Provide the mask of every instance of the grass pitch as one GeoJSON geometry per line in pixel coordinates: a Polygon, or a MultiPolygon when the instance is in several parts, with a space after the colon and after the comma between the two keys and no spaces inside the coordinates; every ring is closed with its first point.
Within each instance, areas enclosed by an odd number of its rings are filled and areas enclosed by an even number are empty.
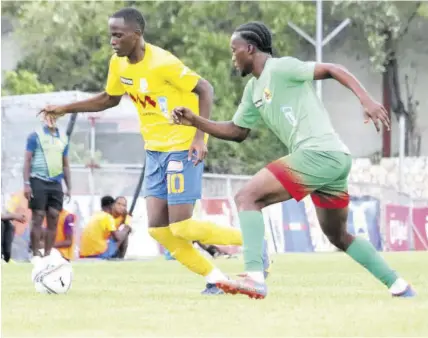
{"type": "MultiPolygon", "coordinates": [[[[274,257],[275,261],[269,283],[269,296],[264,300],[251,300],[243,296],[202,296],[198,293],[204,288],[204,280],[188,272],[175,261],[166,261],[162,258],[145,262],[90,262],[74,264],[74,279],[72,288],[67,295],[38,295],[30,282],[31,264],[15,263],[2,265],[2,336],[49,337],[266,337],[304,336],[331,337],[364,336],[376,337],[411,336],[428,337],[428,252],[411,252],[407,253],[385,253],[386,260],[405,278],[412,283],[419,295],[414,299],[393,299],[384,287],[344,254],[287,254],[274,257]]],[[[228,260],[219,259],[214,262],[226,272],[232,274],[241,271],[242,259],[228,260]]]]}

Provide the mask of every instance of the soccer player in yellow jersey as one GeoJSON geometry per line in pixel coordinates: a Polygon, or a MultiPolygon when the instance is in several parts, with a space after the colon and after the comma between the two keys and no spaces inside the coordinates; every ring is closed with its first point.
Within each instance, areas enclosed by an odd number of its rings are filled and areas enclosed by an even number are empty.
{"type": "MultiPolygon", "coordinates": [[[[192,246],[192,241],[198,241],[203,244],[234,245],[242,245],[242,237],[240,231],[231,227],[218,226],[210,222],[193,220],[192,215],[195,201],[201,197],[201,186],[203,170],[203,160],[207,153],[205,134],[192,127],[171,124],[170,111],[178,106],[185,106],[205,118],[209,118],[213,101],[213,89],[209,83],[187,67],[176,57],[170,53],[145,41],[143,37],[145,21],[141,13],[134,8],[125,8],[112,15],[108,21],[111,38],[111,44],[115,52],[110,61],[106,90],[90,99],[62,106],[48,106],[42,110],[47,119],[54,119],[66,113],[91,112],[101,111],[119,104],[123,94],[128,94],[133,101],[139,113],[142,134],[145,141],[146,155],[146,164],[143,190],[146,201],[150,234],[180,262],[192,271],[206,277],[207,287],[203,293],[208,294],[219,294],[223,292],[216,288],[215,283],[228,278],[192,246]]],[[[267,270],[269,260],[264,254],[267,270]]]]}

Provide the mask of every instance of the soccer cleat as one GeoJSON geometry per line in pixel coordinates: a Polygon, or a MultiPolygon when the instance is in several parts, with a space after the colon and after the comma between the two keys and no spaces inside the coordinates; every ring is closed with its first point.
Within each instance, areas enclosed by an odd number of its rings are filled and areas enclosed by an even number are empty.
{"type": "Polygon", "coordinates": [[[239,280],[234,280],[220,281],[216,283],[216,286],[221,289],[226,293],[235,295],[236,294],[242,294],[247,296],[253,299],[264,299],[267,295],[267,285],[264,283],[259,283],[247,276],[239,280]]]}
{"type": "Polygon", "coordinates": [[[220,295],[224,294],[223,290],[222,290],[216,286],[216,284],[211,283],[207,283],[206,286],[205,290],[204,290],[200,293],[203,295],[220,295]]]}
{"type": "Polygon", "coordinates": [[[417,295],[414,289],[409,285],[408,285],[406,289],[402,292],[397,294],[394,294],[391,296],[396,297],[408,298],[415,297],[417,295]]]}
{"type": "Polygon", "coordinates": [[[271,268],[272,262],[269,257],[268,244],[266,238],[264,241],[263,248],[263,253],[262,260],[263,258],[264,277],[265,279],[269,276],[271,268]]]}

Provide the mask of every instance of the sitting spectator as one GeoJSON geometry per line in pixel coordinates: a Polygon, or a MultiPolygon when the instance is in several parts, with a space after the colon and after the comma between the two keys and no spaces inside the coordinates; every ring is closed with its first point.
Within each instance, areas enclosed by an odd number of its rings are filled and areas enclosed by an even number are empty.
{"type": "MultiPolygon", "coordinates": [[[[114,217],[116,230],[121,230],[125,226],[130,227],[131,220],[131,216],[128,215],[127,210],[127,200],[124,196],[120,196],[116,198],[113,208],[112,215],[114,217]]],[[[128,235],[119,247],[115,258],[119,258],[123,259],[125,257],[128,246],[128,235]]]]}
{"type": "MultiPolygon", "coordinates": [[[[64,209],[60,212],[58,220],[56,235],[54,247],[59,251],[64,258],[70,261],[74,258],[74,228],[75,216],[64,209]]],[[[44,247],[44,242],[43,237],[39,246],[44,247]]],[[[42,227],[46,228],[46,218],[42,227]]],[[[43,235],[44,238],[44,232],[43,235]]]]}
{"type": "Polygon", "coordinates": [[[101,207],[102,211],[96,212],[91,218],[87,226],[83,230],[80,245],[80,257],[85,258],[94,258],[109,259],[114,258],[117,254],[118,249],[123,242],[128,236],[131,230],[130,226],[124,225],[120,230],[116,228],[114,219],[112,215],[113,206],[116,201],[110,196],[104,196],[101,200],[101,207]]]}

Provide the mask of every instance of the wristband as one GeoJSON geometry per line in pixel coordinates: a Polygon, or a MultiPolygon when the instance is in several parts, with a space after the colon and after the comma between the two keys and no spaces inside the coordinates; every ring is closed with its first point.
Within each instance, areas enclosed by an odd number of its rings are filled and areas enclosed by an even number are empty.
{"type": "Polygon", "coordinates": [[[24,181],[24,185],[30,185],[30,181],[24,181]]]}

